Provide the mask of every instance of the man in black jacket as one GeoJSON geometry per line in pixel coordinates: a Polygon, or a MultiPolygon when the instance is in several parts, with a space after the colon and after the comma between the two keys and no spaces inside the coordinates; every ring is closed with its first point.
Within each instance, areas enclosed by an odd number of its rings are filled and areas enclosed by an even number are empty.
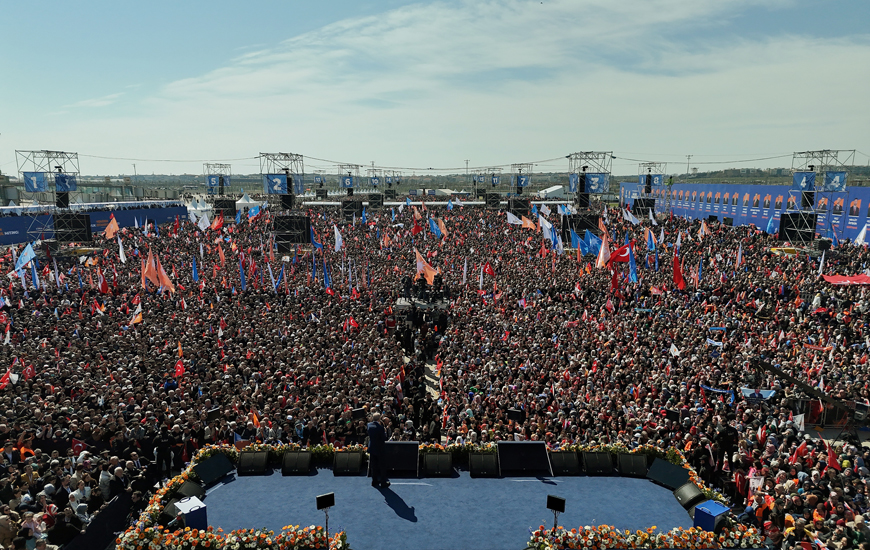
{"type": "Polygon", "coordinates": [[[372,421],[367,426],[367,434],[369,438],[368,448],[372,478],[372,487],[388,488],[391,485],[387,478],[383,459],[385,444],[388,438],[387,432],[380,421],[381,417],[380,413],[375,413],[372,417],[372,421]]]}

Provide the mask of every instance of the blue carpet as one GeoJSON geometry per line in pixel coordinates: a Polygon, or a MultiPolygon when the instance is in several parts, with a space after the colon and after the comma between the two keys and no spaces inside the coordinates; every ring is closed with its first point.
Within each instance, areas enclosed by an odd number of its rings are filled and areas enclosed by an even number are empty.
{"type": "Polygon", "coordinates": [[[279,471],[266,476],[236,478],[208,490],[206,501],[209,524],[226,530],[264,527],[278,531],[285,525],[324,525],[324,513],[315,509],[315,495],[335,492],[336,506],[330,510],[330,532],[346,530],[351,547],[356,550],[376,550],[384,548],[508,550],[521,550],[529,539],[528,527],[552,526],[553,516],[546,508],[546,495],[553,494],[567,499],[566,512],[559,517],[559,524],[569,528],[585,525],[609,524],[621,529],[643,529],[655,525],[661,530],[692,526],[691,519],[668,490],[643,479],[611,477],[584,477],[473,479],[465,471],[455,478],[394,479],[389,489],[379,490],[371,487],[367,477],[333,477],[331,470],[321,470],[315,475],[304,477],[282,477],[279,471]]]}

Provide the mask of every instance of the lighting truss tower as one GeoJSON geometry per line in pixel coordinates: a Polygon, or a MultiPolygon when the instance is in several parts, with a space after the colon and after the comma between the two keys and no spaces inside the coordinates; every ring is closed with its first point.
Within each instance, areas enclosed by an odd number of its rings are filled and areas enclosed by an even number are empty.
{"type": "Polygon", "coordinates": [[[579,152],[573,153],[567,156],[569,163],[569,174],[577,174],[578,176],[583,172],[590,174],[604,174],[604,180],[598,189],[598,193],[603,195],[610,193],[610,178],[612,170],[612,165],[613,157],[612,152],[579,152]]]}
{"type": "MultiPolygon", "coordinates": [[[[33,174],[30,178],[39,177],[34,174],[41,174],[45,191],[26,192],[26,187],[21,191],[22,195],[39,203],[53,205],[48,208],[57,212],[70,212],[69,205],[81,202],[82,193],[76,183],[76,189],[68,192],[64,195],[57,192],[55,173],[76,178],[80,175],[78,153],[72,152],[42,150],[32,151],[16,151],[16,163],[20,181],[24,182],[24,173],[33,174]],[[59,202],[61,198],[65,199],[59,202]]],[[[38,217],[34,216],[28,229],[28,236],[32,239],[40,238],[48,231],[52,230],[48,217],[42,218],[46,221],[40,222],[38,217]]],[[[65,229],[59,226],[54,229],[65,229]]]]}
{"type": "Polygon", "coordinates": [[[302,154],[284,153],[260,153],[259,156],[261,176],[269,174],[286,174],[288,177],[288,193],[294,193],[301,194],[304,190],[304,164],[302,154]],[[291,176],[293,179],[293,184],[292,191],[289,183],[291,176]]]}
{"type": "Polygon", "coordinates": [[[376,190],[384,185],[384,178],[381,170],[374,168],[368,168],[366,171],[367,182],[370,186],[375,187],[372,183],[372,178],[378,178],[378,184],[376,190]]]}
{"type": "Polygon", "coordinates": [[[231,179],[232,173],[230,164],[208,163],[204,163],[203,168],[206,190],[206,194],[216,194],[222,196],[226,193],[230,193],[231,179]],[[210,177],[217,177],[217,184],[209,186],[210,177]]]}
{"type": "Polygon", "coordinates": [[[664,188],[665,182],[665,176],[667,168],[667,163],[659,162],[642,162],[638,164],[638,196],[645,198],[652,198],[657,206],[664,206],[664,211],[670,212],[670,190],[664,188]],[[645,191],[645,176],[656,176],[658,174],[661,178],[661,182],[652,189],[652,193],[648,195],[645,191]],[[660,192],[664,189],[664,195],[660,192]]]}
{"type": "Polygon", "coordinates": [[[520,163],[511,165],[511,185],[515,194],[519,194],[521,193],[519,185],[519,178],[522,176],[526,176],[529,178],[528,183],[530,186],[531,182],[531,176],[533,167],[533,163],[520,163]]]}
{"type": "MultiPolygon", "coordinates": [[[[404,174],[400,171],[394,170],[384,170],[385,181],[387,177],[392,178],[392,185],[398,186],[401,182],[404,174]]],[[[388,187],[392,187],[389,184],[388,187]]]]}
{"type": "MultiPolygon", "coordinates": [[[[815,217],[815,225],[823,231],[827,229],[826,224],[831,220],[835,198],[835,192],[825,187],[826,172],[848,172],[848,168],[854,165],[855,150],[817,150],[813,151],[794,152],[792,162],[792,172],[816,172],[816,183],[812,198],[812,204],[804,205],[802,190],[789,189],[789,204],[795,205],[789,211],[798,213],[802,224],[811,223],[815,217]]],[[[844,212],[849,204],[847,186],[843,197],[844,212]]],[[[845,224],[840,224],[840,232],[845,229],[845,224]]]]}

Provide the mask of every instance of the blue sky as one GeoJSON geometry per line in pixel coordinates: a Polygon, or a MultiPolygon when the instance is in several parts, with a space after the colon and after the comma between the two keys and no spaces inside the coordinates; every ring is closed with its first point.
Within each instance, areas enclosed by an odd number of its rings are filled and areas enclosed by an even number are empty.
{"type": "MultiPolygon", "coordinates": [[[[781,155],[804,149],[847,148],[870,154],[870,4],[864,0],[836,1],[784,0],[506,0],[419,2],[373,2],[89,2],[84,4],[3,3],[0,49],[0,171],[15,173],[15,149],[51,149],[80,152],[81,171],[89,175],[131,173],[131,161],[94,157],[135,158],[142,173],[202,173],[202,160],[246,159],[263,152],[285,151],[336,161],[412,168],[485,166],[553,159],[578,150],[611,150],[619,157],[668,162],[671,173],[684,170],[687,153],[698,163],[781,155]],[[191,160],[195,162],[160,162],[148,159],[191,160]]],[[[258,172],[255,159],[232,161],[234,173],[258,172]]],[[[537,171],[566,170],[567,160],[539,163],[537,171]]],[[[613,172],[632,173],[637,163],[618,159],[613,172]]],[[[331,163],[306,158],[306,170],[333,168],[331,163]]],[[[790,166],[788,158],[749,164],[790,166]]]]}

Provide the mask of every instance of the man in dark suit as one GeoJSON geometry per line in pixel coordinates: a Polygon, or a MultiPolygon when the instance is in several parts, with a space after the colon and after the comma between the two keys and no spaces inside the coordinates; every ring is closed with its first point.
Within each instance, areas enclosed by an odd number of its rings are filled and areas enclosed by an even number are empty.
{"type": "Polygon", "coordinates": [[[367,434],[369,438],[368,448],[372,478],[372,487],[388,488],[390,483],[387,479],[383,459],[385,444],[388,438],[387,432],[380,421],[381,415],[376,412],[372,417],[372,421],[367,426],[367,434]]]}
{"type": "Polygon", "coordinates": [[[3,457],[7,463],[12,465],[16,465],[21,462],[20,452],[13,448],[13,441],[6,441],[4,444],[3,453],[3,457]]]}

